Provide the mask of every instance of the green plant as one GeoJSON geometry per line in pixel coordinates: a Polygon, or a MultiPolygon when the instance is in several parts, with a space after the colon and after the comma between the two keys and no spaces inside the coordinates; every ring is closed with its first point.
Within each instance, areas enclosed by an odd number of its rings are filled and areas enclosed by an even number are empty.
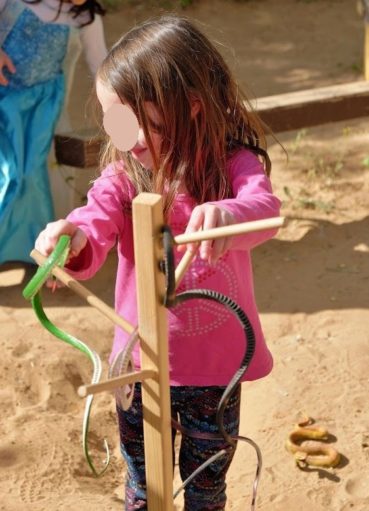
{"type": "Polygon", "coordinates": [[[293,209],[302,209],[319,210],[324,212],[328,214],[334,209],[334,204],[331,202],[327,202],[322,200],[317,197],[312,197],[310,192],[303,188],[299,190],[298,194],[295,196],[291,191],[288,186],[284,186],[283,190],[285,194],[289,200],[290,204],[293,209]]]}
{"type": "Polygon", "coordinates": [[[353,62],[351,66],[351,69],[354,73],[361,74],[363,73],[363,67],[362,63],[357,62],[353,62]]]}
{"type": "Polygon", "coordinates": [[[369,156],[365,157],[362,161],[362,165],[365,167],[369,168],[369,156]]]}
{"type": "Polygon", "coordinates": [[[308,132],[309,131],[305,128],[298,131],[293,142],[291,142],[289,150],[292,154],[296,153],[297,151],[300,147],[302,142],[306,136],[308,132]]]}
{"type": "Polygon", "coordinates": [[[311,164],[307,171],[307,177],[311,179],[314,178],[330,178],[337,177],[340,173],[343,167],[344,160],[343,159],[343,155],[339,155],[338,157],[330,155],[325,155],[323,156],[313,156],[311,164]]]}
{"type": "Polygon", "coordinates": [[[314,199],[310,197],[299,197],[297,200],[297,204],[304,209],[320,210],[326,212],[324,213],[329,213],[334,209],[334,205],[330,202],[323,201],[319,199],[314,199]]]}

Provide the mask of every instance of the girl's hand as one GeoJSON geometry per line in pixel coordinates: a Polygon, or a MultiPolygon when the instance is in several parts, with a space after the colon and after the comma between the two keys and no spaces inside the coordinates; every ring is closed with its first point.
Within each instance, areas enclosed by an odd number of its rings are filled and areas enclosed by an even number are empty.
{"type": "Polygon", "coordinates": [[[16,69],[12,61],[8,55],[2,50],[0,48],[0,85],[4,86],[8,85],[8,81],[3,73],[3,68],[6,67],[10,72],[14,74],[16,71],[16,69]]]}
{"type": "Polygon", "coordinates": [[[66,234],[71,236],[71,245],[69,255],[69,260],[74,257],[78,256],[79,254],[87,244],[87,237],[84,232],[72,223],[65,220],[59,220],[54,222],[47,224],[46,228],[40,233],[35,243],[35,248],[44,255],[47,256],[53,251],[61,235],[66,234]]]}
{"type": "MultiPolygon", "coordinates": [[[[212,204],[204,204],[195,207],[192,213],[186,229],[186,234],[192,233],[199,230],[205,230],[217,227],[227,226],[236,223],[236,220],[232,214],[225,209],[212,204]]],[[[209,264],[214,264],[229,248],[231,244],[231,237],[227,237],[214,240],[205,240],[200,243],[200,257],[205,260],[207,260],[209,264]]],[[[199,243],[189,243],[186,248],[192,252],[196,252],[199,243]]],[[[183,251],[186,245],[180,245],[178,248],[179,251],[183,251]]]]}

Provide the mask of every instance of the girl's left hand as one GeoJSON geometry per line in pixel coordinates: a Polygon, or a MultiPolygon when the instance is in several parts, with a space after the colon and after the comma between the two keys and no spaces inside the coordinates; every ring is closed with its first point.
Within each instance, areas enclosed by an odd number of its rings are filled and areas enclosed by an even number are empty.
{"type": "MultiPolygon", "coordinates": [[[[185,232],[187,234],[200,230],[205,230],[217,227],[227,226],[236,223],[236,220],[232,214],[225,209],[222,208],[213,204],[201,204],[203,205],[196,206],[192,212],[190,219],[185,232]]],[[[207,260],[209,264],[213,264],[230,248],[232,237],[226,237],[213,240],[205,240],[200,243],[200,257],[205,260],[207,260]]],[[[197,243],[191,243],[186,246],[184,245],[177,246],[179,251],[183,251],[185,247],[192,252],[196,252],[198,245],[197,243]]]]}

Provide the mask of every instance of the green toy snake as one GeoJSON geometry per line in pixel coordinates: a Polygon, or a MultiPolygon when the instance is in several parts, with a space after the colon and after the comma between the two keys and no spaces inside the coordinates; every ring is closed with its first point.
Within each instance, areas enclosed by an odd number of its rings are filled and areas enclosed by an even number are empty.
{"type": "MultiPolygon", "coordinates": [[[[76,348],[89,357],[93,364],[93,374],[91,382],[93,384],[97,383],[100,379],[102,368],[101,360],[98,354],[83,342],[55,326],[48,318],[45,313],[42,305],[40,291],[43,285],[50,276],[53,268],[57,266],[63,267],[68,257],[70,246],[70,237],[62,234],[54,250],[43,265],[39,267],[34,276],[23,290],[23,295],[26,300],[30,300],[37,317],[43,326],[54,336],[76,348]]],[[[88,443],[88,433],[90,413],[93,399],[93,395],[87,395],[83,422],[82,437],[83,451],[87,462],[93,473],[97,477],[102,475],[107,469],[110,459],[109,449],[106,441],[104,438],[104,445],[106,453],[106,459],[104,463],[104,467],[99,473],[96,469],[89,454],[88,443]]]]}

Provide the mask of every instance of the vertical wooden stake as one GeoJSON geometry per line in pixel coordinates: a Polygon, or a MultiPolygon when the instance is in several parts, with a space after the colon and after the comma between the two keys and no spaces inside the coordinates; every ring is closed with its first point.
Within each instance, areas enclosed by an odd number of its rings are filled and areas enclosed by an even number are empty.
{"type": "Polygon", "coordinates": [[[365,80],[369,81],[369,23],[365,23],[365,34],[364,55],[364,72],[365,80]]]}
{"type": "Polygon", "coordinates": [[[145,457],[148,511],[173,511],[173,476],[171,434],[170,392],[169,387],[167,315],[162,303],[165,289],[164,275],[159,271],[159,262],[162,257],[162,249],[160,241],[160,231],[163,224],[162,204],[161,195],[144,193],[137,196],[133,201],[133,217],[135,260],[137,285],[139,334],[141,339],[141,370],[153,370],[158,372],[158,378],[142,381],[142,392],[144,424],[145,457]]]}

